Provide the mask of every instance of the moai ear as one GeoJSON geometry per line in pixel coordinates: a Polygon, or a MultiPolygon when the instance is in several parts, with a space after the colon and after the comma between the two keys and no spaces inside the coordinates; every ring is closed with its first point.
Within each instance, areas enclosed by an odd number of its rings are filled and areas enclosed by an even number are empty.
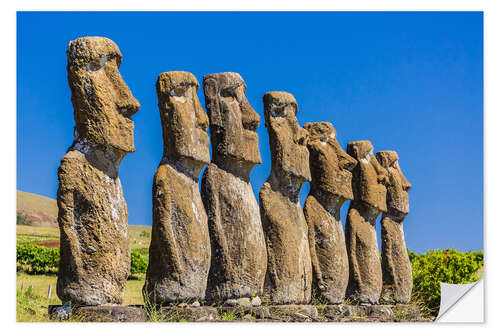
{"type": "Polygon", "coordinates": [[[357,160],[358,160],[359,156],[359,148],[358,146],[353,144],[349,144],[347,148],[347,153],[351,156],[357,160]]]}
{"type": "Polygon", "coordinates": [[[217,81],[213,78],[206,78],[203,83],[205,98],[206,109],[210,120],[210,124],[214,126],[222,126],[222,122],[220,112],[219,100],[217,92],[217,81]]]}
{"type": "Polygon", "coordinates": [[[204,92],[206,97],[212,99],[214,99],[217,93],[217,83],[215,79],[211,78],[204,80],[204,92]]]}

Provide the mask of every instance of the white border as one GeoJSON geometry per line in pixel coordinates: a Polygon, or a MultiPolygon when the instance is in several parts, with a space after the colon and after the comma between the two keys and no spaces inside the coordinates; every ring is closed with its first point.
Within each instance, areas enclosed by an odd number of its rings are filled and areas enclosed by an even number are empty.
{"type": "MultiPolygon", "coordinates": [[[[460,0],[448,1],[437,0],[403,1],[386,0],[370,1],[319,1],[315,0],[295,1],[255,0],[251,2],[237,2],[228,0],[159,2],[147,0],[135,1],[125,0],[113,2],[90,0],[83,2],[57,1],[47,0],[42,2],[22,0],[16,2],[2,3],[0,32],[2,42],[1,63],[2,69],[1,88],[3,105],[0,135],[2,146],[2,161],[1,166],[2,184],[1,195],[2,221],[6,231],[2,232],[3,271],[1,276],[4,295],[1,312],[3,328],[7,331],[14,330],[18,332],[27,330],[78,331],[113,329],[136,331],[141,328],[151,331],[180,330],[227,331],[242,330],[247,331],[264,330],[282,330],[301,332],[305,329],[332,331],[338,329],[354,330],[365,329],[378,332],[409,330],[439,330],[468,331],[489,328],[498,322],[494,304],[488,305],[488,301],[500,295],[498,283],[488,283],[488,277],[498,274],[498,265],[492,260],[498,253],[498,237],[500,231],[498,215],[494,210],[498,200],[493,191],[500,186],[498,181],[500,166],[498,162],[499,123],[500,106],[498,102],[500,73],[498,64],[500,60],[499,47],[500,16],[497,1],[464,1],[460,0]],[[484,10],[485,32],[485,111],[484,115],[485,131],[485,187],[485,255],[486,265],[485,272],[486,298],[485,315],[486,325],[430,324],[337,324],[319,325],[310,323],[298,324],[223,324],[215,325],[199,324],[116,324],[68,324],[16,323],[14,294],[15,276],[10,266],[14,251],[15,235],[14,213],[15,209],[16,141],[16,10],[361,10],[365,11],[372,10],[423,10],[484,10]]],[[[478,175],[464,175],[464,177],[474,177],[478,175]]]]}

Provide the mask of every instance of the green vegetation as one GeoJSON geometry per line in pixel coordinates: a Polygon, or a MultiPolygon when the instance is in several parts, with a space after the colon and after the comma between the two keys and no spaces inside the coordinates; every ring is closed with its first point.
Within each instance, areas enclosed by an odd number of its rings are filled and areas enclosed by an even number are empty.
{"type": "MultiPolygon", "coordinates": [[[[33,244],[24,244],[22,245],[16,245],[16,266],[18,271],[22,271],[31,274],[57,274],[60,256],[59,252],[59,248],[49,248],[33,244]]],[[[147,256],[141,255],[139,252],[135,250],[131,252],[131,274],[136,275],[145,273],[148,265],[148,260],[147,256]]]]}
{"type": "Polygon", "coordinates": [[[420,307],[422,315],[427,316],[435,316],[438,314],[440,305],[440,282],[455,284],[463,284],[477,281],[481,277],[477,272],[483,268],[483,251],[471,252],[459,252],[454,249],[447,249],[445,250],[431,250],[424,254],[416,254],[408,250],[408,252],[412,266],[413,284],[412,302],[420,307]]]}
{"type": "Polygon", "coordinates": [[[17,212],[16,223],[16,225],[31,225],[33,221],[32,220],[31,218],[30,218],[25,214],[21,212],[17,212]]]}
{"type": "Polygon", "coordinates": [[[221,315],[221,319],[224,321],[232,321],[236,319],[237,318],[236,311],[237,310],[234,310],[230,312],[223,312],[221,315]]]}
{"type": "Polygon", "coordinates": [[[18,271],[22,271],[33,274],[56,274],[58,269],[59,259],[59,248],[48,248],[32,244],[25,245],[16,245],[16,266],[18,271]]]}
{"type": "Polygon", "coordinates": [[[131,254],[131,268],[130,270],[131,274],[135,274],[146,273],[146,271],[148,264],[148,259],[147,257],[142,255],[137,251],[132,251],[131,254]]]}

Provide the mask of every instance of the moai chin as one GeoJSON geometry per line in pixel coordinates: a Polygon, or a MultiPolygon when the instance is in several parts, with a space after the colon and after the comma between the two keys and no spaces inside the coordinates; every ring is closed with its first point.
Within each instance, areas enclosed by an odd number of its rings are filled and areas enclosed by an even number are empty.
{"type": "Polygon", "coordinates": [[[58,172],[59,185],[57,194],[58,212],[58,222],[60,230],[60,260],[57,284],[57,294],[64,304],[83,306],[90,305],[121,304],[130,266],[130,254],[128,232],[128,213],[118,173],[120,163],[127,153],[135,152],[133,132],[134,124],[130,117],[139,110],[140,106],[123,80],[118,69],[121,63],[122,56],[116,44],[107,38],[97,37],[83,37],[70,42],[67,51],[68,62],[67,67],[69,84],[72,95],[75,123],[73,144],[62,159],[58,172]]]}
{"type": "Polygon", "coordinates": [[[379,214],[386,211],[386,194],[387,172],[378,162],[373,153],[373,147],[369,141],[356,141],[348,144],[347,153],[359,161],[353,171],[353,188],[354,200],[351,202],[345,226],[346,240],[349,262],[349,281],[346,295],[356,302],[376,304],[379,300],[382,288],[382,273],[375,226],[376,220],[379,214]]]}
{"type": "Polygon", "coordinates": [[[304,213],[308,226],[310,251],[313,270],[313,288],[331,304],[338,304],[344,301],[349,278],[349,267],[344,233],[340,216],[340,209],[345,201],[353,199],[352,182],[352,171],[358,162],[346,153],[340,146],[336,138],[336,131],[330,122],[315,122],[305,124],[304,128],[309,132],[308,149],[311,174],[312,178],[310,191],[304,206],[304,213]]]}
{"type": "Polygon", "coordinates": [[[407,303],[410,301],[413,282],[412,276],[411,265],[408,255],[404,237],[403,226],[404,217],[409,213],[409,207],[408,192],[412,185],[407,181],[400,168],[398,162],[399,158],[395,151],[380,151],[375,154],[379,162],[388,172],[389,180],[387,184],[387,212],[383,213],[381,222],[382,228],[382,262],[383,288],[382,299],[387,302],[396,303],[407,303]]]}
{"type": "Polygon", "coordinates": [[[202,167],[209,163],[209,139],[207,133],[208,119],[197,97],[199,83],[191,73],[175,71],[160,74],[156,85],[164,145],[163,157],[157,170],[153,182],[153,218],[152,237],[149,252],[149,261],[144,288],[144,295],[152,302],[158,304],[166,304],[177,301],[192,300],[204,300],[210,262],[210,242],[206,214],[199,190],[198,180],[202,167]]]}
{"type": "Polygon", "coordinates": [[[309,153],[306,146],[308,135],[307,131],[299,126],[296,116],[298,110],[296,101],[293,95],[285,92],[268,92],[263,96],[265,121],[269,136],[271,159],[271,173],[266,182],[262,185],[259,196],[262,221],[267,244],[268,264],[265,290],[270,293],[271,301],[278,304],[300,303],[308,303],[311,298],[312,270],[308,239],[307,224],[299,200],[299,192],[304,182],[311,180],[309,165],[309,153]]]}
{"type": "Polygon", "coordinates": [[[220,302],[230,300],[237,303],[239,298],[262,294],[267,262],[267,254],[258,205],[249,180],[249,175],[254,165],[262,163],[258,145],[258,137],[256,130],[261,119],[251,106],[245,96],[246,86],[240,75],[236,73],[218,73],[205,76],[203,83],[207,110],[209,117],[212,148],[212,161],[203,174],[201,187],[202,197],[208,216],[212,253],[206,296],[208,300],[220,302]]]}

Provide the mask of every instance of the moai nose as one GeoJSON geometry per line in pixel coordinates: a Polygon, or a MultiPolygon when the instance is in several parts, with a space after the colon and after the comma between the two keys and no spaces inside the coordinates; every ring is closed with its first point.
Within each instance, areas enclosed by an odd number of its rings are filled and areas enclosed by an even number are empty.
{"type": "Polygon", "coordinates": [[[247,99],[243,94],[239,99],[241,110],[242,119],[242,123],[243,127],[247,130],[256,131],[260,123],[260,117],[255,111],[249,103],[247,99]]]}
{"type": "Polygon", "coordinates": [[[297,144],[304,146],[306,146],[308,142],[309,136],[309,132],[301,127],[299,127],[297,135],[297,144]]]}
{"type": "Polygon", "coordinates": [[[117,85],[117,89],[119,92],[118,101],[117,99],[116,105],[120,113],[124,115],[125,117],[129,118],[137,112],[140,108],[140,104],[136,98],[132,94],[130,90],[121,77],[117,85]]]}
{"type": "Polygon", "coordinates": [[[204,111],[198,99],[196,97],[195,99],[195,106],[196,122],[196,126],[206,132],[208,130],[209,124],[209,120],[207,115],[204,111]]]}

